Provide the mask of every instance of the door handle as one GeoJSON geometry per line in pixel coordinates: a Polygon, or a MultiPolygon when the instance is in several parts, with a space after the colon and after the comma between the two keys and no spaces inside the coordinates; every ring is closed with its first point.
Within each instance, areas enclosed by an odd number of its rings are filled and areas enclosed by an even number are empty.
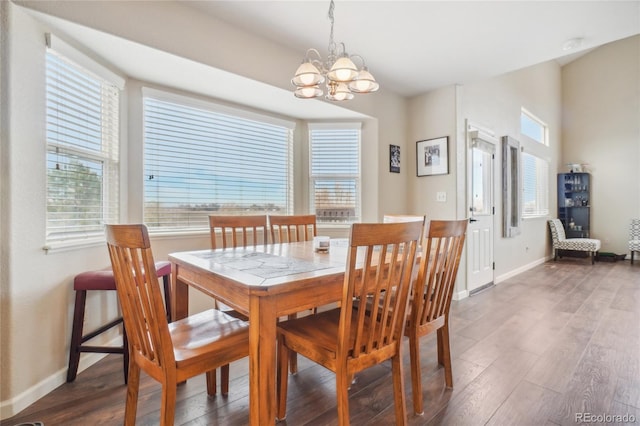
{"type": "Polygon", "coordinates": [[[473,218],[469,218],[469,222],[471,223],[479,221],[478,220],[473,218]]]}

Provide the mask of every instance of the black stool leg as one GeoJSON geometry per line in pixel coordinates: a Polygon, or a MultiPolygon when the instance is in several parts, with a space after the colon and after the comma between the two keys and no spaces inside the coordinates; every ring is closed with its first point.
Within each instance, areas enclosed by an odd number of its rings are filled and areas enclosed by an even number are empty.
{"type": "Polygon", "coordinates": [[[124,383],[128,384],[129,359],[129,351],[128,340],[124,322],[123,323],[122,333],[123,339],[123,361],[124,383]]]}
{"type": "Polygon", "coordinates": [[[80,356],[80,347],[82,343],[82,338],[84,317],[86,297],[86,290],[77,290],[75,300],[71,342],[70,344],[69,359],[67,382],[73,382],[76,377],[78,369],[80,356]]]}
{"type": "Polygon", "coordinates": [[[166,275],[162,277],[163,281],[164,292],[165,300],[165,308],[167,312],[167,320],[168,322],[172,322],[171,314],[170,285],[170,275],[166,275]]]}

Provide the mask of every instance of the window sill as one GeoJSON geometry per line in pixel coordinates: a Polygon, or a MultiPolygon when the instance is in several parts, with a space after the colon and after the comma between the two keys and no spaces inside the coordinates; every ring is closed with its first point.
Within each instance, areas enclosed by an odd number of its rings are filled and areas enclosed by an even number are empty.
{"type": "Polygon", "coordinates": [[[91,247],[103,246],[106,245],[106,240],[103,238],[88,238],[90,239],[77,240],[73,240],[59,241],[53,242],[46,244],[43,248],[46,254],[52,254],[83,249],[91,247]]]}
{"type": "Polygon", "coordinates": [[[550,216],[549,214],[545,214],[541,215],[537,215],[523,216],[522,219],[524,221],[542,219],[547,220],[551,217],[550,216]]]}

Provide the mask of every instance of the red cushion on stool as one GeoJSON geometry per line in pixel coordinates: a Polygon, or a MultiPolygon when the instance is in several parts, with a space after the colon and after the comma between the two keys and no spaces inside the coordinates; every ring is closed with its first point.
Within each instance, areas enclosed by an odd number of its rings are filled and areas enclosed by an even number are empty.
{"type": "Polygon", "coordinates": [[[74,279],[74,290],[116,290],[115,282],[113,272],[110,268],[105,270],[91,271],[80,273],[74,279]]]}
{"type": "MultiPolygon", "coordinates": [[[[115,282],[113,272],[111,269],[105,269],[103,270],[83,272],[75,276],[74,281],[74,290],[116,290],[115,282]]],[[[171,263],[167,261],[160,261],[155,264],[158,278],[171,274],[171,263]]]]}

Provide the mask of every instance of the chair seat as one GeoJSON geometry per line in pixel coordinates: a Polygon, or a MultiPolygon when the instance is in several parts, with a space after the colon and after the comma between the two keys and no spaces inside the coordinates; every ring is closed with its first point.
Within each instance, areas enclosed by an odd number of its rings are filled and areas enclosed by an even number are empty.
{"type": "Polygon", "coordinates": [[[572,238],[554,242],[554,248],[564,250],[587,251],[596,252],[600,250],[601,246],[601,242],[597,239],[576,238],[572,238]]]}
{"type": "Polygon", "coordinates": [[[176,363],[182,366],[191,362],[198,362],[198,356],[202,354],[210,358],[212,351],[222,355],[229,349],[236,351],[240,347],[247,348],[237,357],[239,359],[248,355],[249,342],[248,323],[215,309],[211,309],[168,324],[174,348],[176,363]]]}
{"type": "MultiPolygon", "coordinates": [[[[116,290],[114,275],[111,268],[101,270],[84,272],[75,276],[74,281],[74,290],[116,290]]],[[[171,271],[171,263],[167,261],[160,261],[155,263],[158,278],[170,275],[171,271]]]]}
{"type": "Polygon", "coordinates": [[[638,251],[640,251],[640,240],[630,240],[629,243],[629,250],[638,251]]]}

